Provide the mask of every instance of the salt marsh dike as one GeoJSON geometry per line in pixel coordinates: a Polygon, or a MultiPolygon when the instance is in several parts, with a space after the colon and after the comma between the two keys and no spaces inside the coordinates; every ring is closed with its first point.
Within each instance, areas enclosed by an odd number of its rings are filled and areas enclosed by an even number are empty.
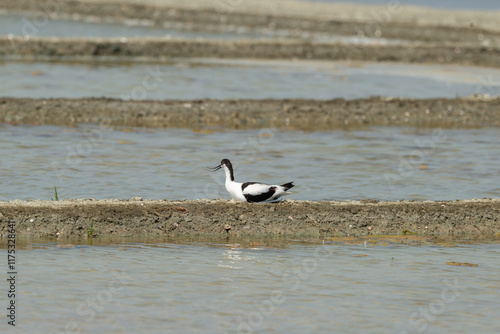
{"type": "Polygon", "coordinates": [[[92,223],[94,239],[103,238],[150,237],[154,238],[187,236],[191,237],[210,236],[262,237],[356,237],[386,235],[414,235],[431,238],[452,239],[494,240],[500,238],[500,199],[461,200],[453,201],[410,201],[382,202],[369,200],[357,201],[297,201],[291,200],[270,204],[259,204],[220,200],[187,200],[181,201],[159,200],[145,200],[138,198],[129,200],[100,200],[22,201],[0,202],[0,215],[2,240],[6,237],[9,221],[15,221],[17,237],[21,239],[40,238],[53,238],[60,241],[87,237],[92,223]]]}

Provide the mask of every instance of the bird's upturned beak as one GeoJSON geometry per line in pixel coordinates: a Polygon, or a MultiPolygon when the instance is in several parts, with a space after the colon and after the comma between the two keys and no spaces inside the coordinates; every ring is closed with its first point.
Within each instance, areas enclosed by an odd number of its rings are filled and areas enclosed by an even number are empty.
{"type": "Polygon", "coordinates": [[[212,172],[214,172],[222,168],[222,165],[219,165],[215,167],[206,167],[212,172]]]}

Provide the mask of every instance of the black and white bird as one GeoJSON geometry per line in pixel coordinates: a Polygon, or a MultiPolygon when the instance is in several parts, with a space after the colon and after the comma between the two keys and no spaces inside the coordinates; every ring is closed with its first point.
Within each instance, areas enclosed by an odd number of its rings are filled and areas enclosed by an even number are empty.
{"type": "Polygon", "coordinates": [[[257,182],[247,182],[243,183],[235,182],[233,168],[231,162],[227,159],[223,159],[220,165],[209,169],[216,171],[222,168],[224,169],[226,176],[225,187],[233,199],[241,201],[252,202],[273,202],[278,200],[282,195],[287,195],[286,191],[295,186],[292,181],[281,185],[270,185],[257,182]]]}

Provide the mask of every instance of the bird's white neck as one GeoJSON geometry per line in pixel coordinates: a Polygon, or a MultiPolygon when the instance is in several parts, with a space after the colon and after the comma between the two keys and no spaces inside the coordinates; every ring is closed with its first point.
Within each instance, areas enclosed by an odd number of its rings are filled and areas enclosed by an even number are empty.
{"type": "Polygon", "coordinates": [[[228,168],[228,167],[224,165],[224,169],[226,177],[226,184],[234,181],[234,178],[233,171],[228,168]]]}
{"type": "Polygon", "coordinates": [[[228,191],[232,198],[241,201],[246,201],[246,199],[242,191],[242,184],[234,181],[234,175],[231,166],[227,167],[229,166],[224,165],[224,169],[226,177],[225,184],[226,190],[228,191]]]}

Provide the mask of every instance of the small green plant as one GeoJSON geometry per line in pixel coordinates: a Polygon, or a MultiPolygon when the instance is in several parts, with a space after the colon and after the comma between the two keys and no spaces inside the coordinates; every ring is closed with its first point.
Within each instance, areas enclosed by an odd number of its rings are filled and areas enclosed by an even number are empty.
{"type": "Polygon", "coordinates": [[[94,222],[92,218],[91,223],[91,225],[88,231],[88,238],[91,245],[93,244],[93,238],[94,228],[93,224],[94,222]]]}
{"type": "Polygon", "coordinates": [[[51,200],[54,201],[59,201],[57,190],[56,186],[54,186],[54,198],[51,197],[51,200]]]}

